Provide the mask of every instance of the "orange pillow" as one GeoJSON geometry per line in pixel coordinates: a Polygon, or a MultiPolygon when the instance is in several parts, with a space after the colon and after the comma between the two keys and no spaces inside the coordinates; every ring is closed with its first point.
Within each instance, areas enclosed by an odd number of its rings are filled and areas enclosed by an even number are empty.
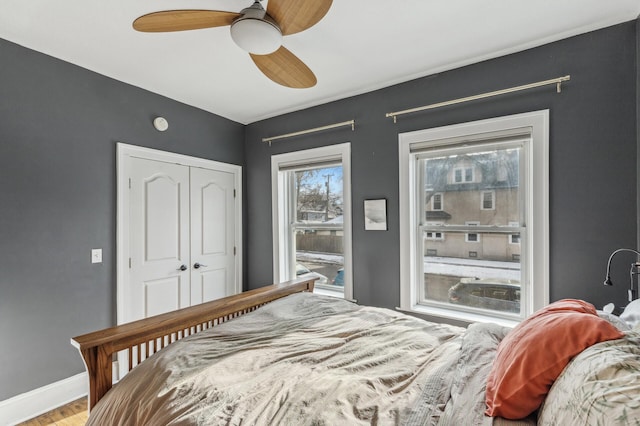
{"type": "Polygon", "coordinates": [[[503,417],[509,419],[518,419],[526,417],[539,408],[554,381],[573,357],[589,346],[602,341],[617,339],[623,337],[623,333],[608,322],[598,317],[594,306],[586,302],[572,299],[565,299],[554,303],[538,311],[515,327],[499,344],[494,362],[487,381],[486,398],[486,415],[503,417]]]}

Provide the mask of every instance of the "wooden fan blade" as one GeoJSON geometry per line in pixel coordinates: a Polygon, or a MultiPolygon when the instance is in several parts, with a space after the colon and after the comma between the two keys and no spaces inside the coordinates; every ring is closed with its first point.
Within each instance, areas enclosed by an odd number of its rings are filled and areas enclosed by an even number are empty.
{"type": "Polygon", "coordinates": [[[133,28],[138,31],[145,32],[166,32],[190,30],[224,26],[230,25],[241,14],[232,12],[205,10],[171,10],[151,13],[137,18],[133,23],[133,28]]]}
{"type": "Polygon", "coordinates": [[[315,86],[317,80],[313,72],[296,56],[283,46],[269,55],[260,55],[250,54],[251,58],[264,75],[273,81],[284,86],[294,88],[309,88],[315,86]]]}
{"type": "Polygon", "coordinates": [[[305,30],[309,28],[318,22],[326,15],[332,4],[332,0],[269,0],[267,7],[267,13],[277,22],[281,29],[283,35],[290,35],[305,30]]]}

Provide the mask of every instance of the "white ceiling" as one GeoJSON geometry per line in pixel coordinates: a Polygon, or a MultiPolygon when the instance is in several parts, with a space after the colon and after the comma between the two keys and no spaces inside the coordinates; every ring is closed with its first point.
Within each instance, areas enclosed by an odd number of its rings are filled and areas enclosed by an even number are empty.
{"type": "Polygon", "coordinates": [[[318,85],[309,89],[290,89],[275,84],[259,72],[248,55],[234,44],[226,27],[171,33],[141,33],[133,30],[131,24],[136,17],[153,11],[179,9],[206,9],[238,12],[251,4],[250,0],[0,0],[0,37],[113,78],[174,99],[244,124],[354,95],[482,60],[499,56],[592,30],[635,19],[640,13],[640,0],[374,0],[365,1],[336,0],[323,20],[308,30],[284,38],[284,45],[306,63],[317,75],[318,85]]]}

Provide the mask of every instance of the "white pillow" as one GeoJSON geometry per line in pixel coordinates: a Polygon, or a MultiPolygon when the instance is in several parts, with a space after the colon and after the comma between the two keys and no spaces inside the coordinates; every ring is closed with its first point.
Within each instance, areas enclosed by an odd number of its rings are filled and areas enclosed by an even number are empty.
{"type": "Polygon", "coordinates": [[[640,322],[640,299],[636,299],[628,304],[625,308],[623,312],[619,317],[628,324],[632,328],[636,327],[640,322]]]}
{"type": "Polygon", "coordinates": [[[606,313],[608,312],[598,310],[597,313],[599,317],[606,320],[614,326],[619,330],[623,332],[628,331],[632,329],[632,327],[628,325],[626,321],[623,320],[619,317],[611,313],[606,313]]]}

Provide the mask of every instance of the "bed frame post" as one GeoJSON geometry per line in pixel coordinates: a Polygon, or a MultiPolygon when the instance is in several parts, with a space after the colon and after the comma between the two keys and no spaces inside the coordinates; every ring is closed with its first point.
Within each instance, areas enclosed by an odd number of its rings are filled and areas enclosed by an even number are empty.
{"type": "Polygon", "coordinates": [[[112,387],[112,368],[113,362],[112,355],[112,351],[105,350],[105,346],[100,346],[81,351],[83,357],[87,366],[87,362],[96,364],[91,368],[87,367],[87,371],[91,372],[89,376],[89,385],[90,391],[88,397],[88,401],[89,407],[93,407],[98,400],[102,398],[107,391],[112,387]]]}
{"type": "Polygon", "coordinates": [[[88,374],[89,382],[88,405],[91,409],[94,405],[112,386],[112,357],[109,351],[105,351],[104,347],[92,347],[80,351],[84,361],[88,374]]]}

